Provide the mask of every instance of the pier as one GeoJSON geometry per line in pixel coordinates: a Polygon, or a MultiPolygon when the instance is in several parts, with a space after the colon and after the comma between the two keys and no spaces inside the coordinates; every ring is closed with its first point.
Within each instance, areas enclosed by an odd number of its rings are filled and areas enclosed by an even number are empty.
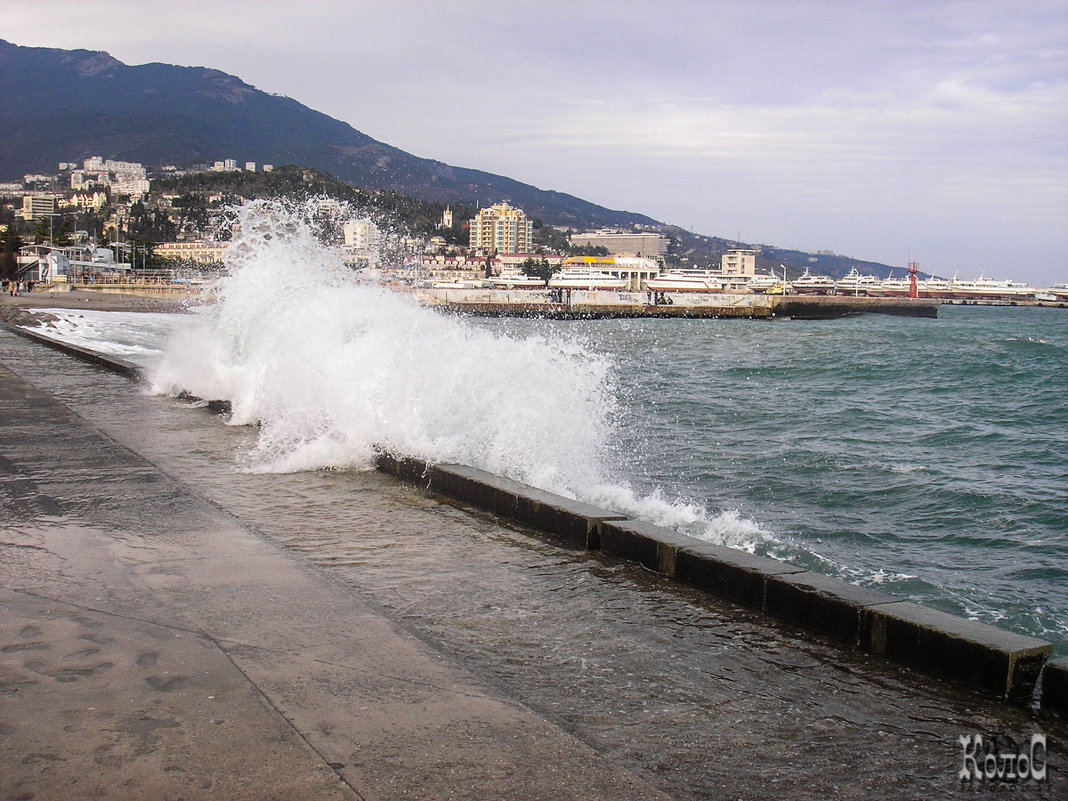
{"type": "MultiPolygon", "coordinates": [[[[816,581],[788,570],[765,595],[763,608],[677,581],[669,573],[721,581],[652,529],[607,518],[547,533],[568,518],[547,498],[453,468],[435,473],[403,460],[389,470],[254,474],[234,470],[233,454],[253,442],[255,430],[223,426],[209,410],[139,393],[130,378],[0,329],[0,512],[3,516],[0,669],[5,696],[0,797],[37,797],[333,798],[878,799],[945,797],[974,787],[960,781],[962,736],[1047,737],[1046,778],[1009,787],[1017,798],[1058,798],[1064,792],[1066,727],[1054,714],[999,699],[1009,689],[979,689],[849,645],[798,621],[834,596],[816,581]]],[[[741,595],[760,572],[751,563],[735,574],[741,595]]],[[[896,644],[910,612],[875,637],[896,644]]],[[[868,597],[849,599],[854,605],[890,602],[868,597]]],[[[1050,676],[1063,694],[1063,672],[1050,676]]]]}
{"type": "Polygon", "coordinates": [[[571,291],[569,300],[555,303],[549,292],[526,290],[420,289],[414,293],[420,303],[452,312],[483,316],[524,316],[560,319],[666,318],[801,319],[831,319],[866,313],[916,317],[936,318],[940,301],[935,299],[885,298],[843,296],[700,293],[669,293],[662,302],[650,302],[649,293],[594,291],[571,291]]]}

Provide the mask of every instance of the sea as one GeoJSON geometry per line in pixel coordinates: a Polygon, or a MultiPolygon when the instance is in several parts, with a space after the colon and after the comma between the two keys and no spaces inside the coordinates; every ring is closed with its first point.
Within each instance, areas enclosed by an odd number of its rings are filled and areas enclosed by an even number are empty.
{"type": "Polygon", "coordinates": [[[470,465],[669,527],[702,539],[768,556],[966,617],[1052,641],[1058,655],[1068,654],[1068,312],[1058,308],[943,306],[936,319],[865,315],[832,320],[640,319],[585,321],[468,317],[439,313],[342,266],[335,251],[319,244],[314,217],[278,203],[251,202],[235,212],[239,223],[224,277],[211,287],[211,299],[180,315],[53,310],[48,334],[146,365],[153,393],[230,400],[232,414],[218,425],[258,426],[254,445],[234,458],[234,471],[370,470],[375,449],[470,465]]]}

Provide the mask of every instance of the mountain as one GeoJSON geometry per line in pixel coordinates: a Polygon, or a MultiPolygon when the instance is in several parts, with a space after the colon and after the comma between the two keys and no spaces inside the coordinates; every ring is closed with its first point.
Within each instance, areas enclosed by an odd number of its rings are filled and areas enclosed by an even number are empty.
{"type": "Polygon", "coordinates": [[[10,179],[29,173],[52,173],[59,162],[85,159],[92,155],[153,165],[206,163],[231,157],[259,163],[292,164],[316,168],[357,186],[392,190],[421,199],[484,205],[507,200],[550,225],[579,227],[657,223],[645,215],[611,210],[567,194],[545,190],[502,176],[421,158],[378,141],[348,125],[288,98],[265,93],[222,71],[198,67],[181,67],[156,63],[131,67],[102,52],[24,47],[0,40],[0,179],[10,179]]]}
{"type": "MultiPolygon", "coordinates": [[[[577,228],[655,225],[673,238],[672,263],[700,267],[718,266],[721,253],[736,243],[720,238],[697,235],[633,212],[610,210],[568,194],[540,189],[507,177],[421,158],[376,140],[349,125],[307,107],[290,98],[265,93],[231,75],[213,69],[159,64],[128,66],[104,52],[24,47],[0,39],[0,180],[12,180],[28,173],[52,174],[59,162],[78,161],[93,155],[154,166],[203,164],[225,159],[315,168],[354,186],[392,191],[420,200],[476,206],[508,201],[551,226],[577,228]]],[[[885,277],[892,268],[843,256],[814,255],[763,245],[757,259],[758,269],[767,270],[786,264],[792,276],[807,267],[838,277],[854,266],[885,277]]]]}

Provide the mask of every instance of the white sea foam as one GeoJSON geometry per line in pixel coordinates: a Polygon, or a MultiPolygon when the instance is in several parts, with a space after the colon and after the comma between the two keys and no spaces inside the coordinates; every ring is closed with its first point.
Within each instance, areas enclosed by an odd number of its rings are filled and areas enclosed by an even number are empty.
{"type": "Polygon", "coordinates": [[[186,391],[203,398],[230,400],[233,424],[260,424],[257,445],[248,460],[248,469],[279,472],[334,467],[369,467],[376,447],[433,461],[463,463],[690,533],[705,539],[751,550],[771,535],[734,512],[710,514],[703,506],[654,494],[642,497],[611,477],[604,461],[617,437],[613,363],[557,331],[522,337],[495,332],[421,307],[400,294],[364,282],[316,239],[309,210],[258,200],[239,209],[237,234],[227,256],[227,274],[213,287],[217,300],[205,313],[173,335],[152,381],[157,392],[186,391]]]}
{"type": "Polygon", "coordinates": [[[260,435],[250,464],[257,470],[284,471],[339,466],[367,466],[376,446],[427,459],[465,463],[572,496],[602,476],[598,456],[610,434],[614,405],[608,379],[609,364],[566,341],[536,337],[517,339],[492,333],[419,307],[398,294],[361,281],[329,250],[319,245],[305,213],[272,202],[252,202],[239,210],[239,233],[229,251],[226,274],[215,287],[218,299],[209,314],[173,339],[152,382],[158,391],[185,390],[201,397],[230,400],[233,424],[260,423],[260,435]]]}
{"type": "Polygon", "coordinates": [[[117,356],[146,365],[151,364],[162,355],[161,346],[167,335],[183,322],[174,314],[121,312],[82,309],[42,308],[39,312],[52,318],[37,325],[37,330],[44,335],[110,355],[117,356]]]}

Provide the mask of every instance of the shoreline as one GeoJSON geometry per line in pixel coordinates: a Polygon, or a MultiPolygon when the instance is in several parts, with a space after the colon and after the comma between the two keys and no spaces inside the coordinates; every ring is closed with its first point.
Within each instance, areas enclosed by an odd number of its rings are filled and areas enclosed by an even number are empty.
{"type": "Polygon", "coordinates": [[[38,310],[53,308],[116,312],[147,313],[184,313],[197,301],[196,297],[179,299],[167,297],[138,295],[125,293],[106,293],[89,290],[73,289],[43,289],[15,296],[5,293],[0,296],[0,321],[16,326],[35,326],[49,322],[49,317],[38,310]]]}
{"type": "MultiPolygon", "coordinates": [[[[378,471],[541,531],[571,548],[600,552],[642,565],[654,573],[836,641],[841,647],[860,649],[967,687],[998,700],[1025,706],[1034,704],[1063,713],[1068,706],[1068,659],[1051,659],[1055,646],[1044,640],[951,615],[789,565],[708,544],[612,511],[576,502],[464,465],[433,464],[381,451],[376,461],[378,471]]],[[[23,336],[137,380],[144,380],[139,366],[27,331],[19,331],[23,336]]]]}
{"type": "Polygon", "coordinates": [[[11,309],[48,308],[63,308],[70,309],[81,308],[105,311],[134,312],[180,312],[185,310],[197,300],[196,296],[185,298],[150,296],[128,293],[114,293],[80,289],[41,289],[14,297],[6,293],[0,296],[0,314],[9,314],[11,309]]]}

